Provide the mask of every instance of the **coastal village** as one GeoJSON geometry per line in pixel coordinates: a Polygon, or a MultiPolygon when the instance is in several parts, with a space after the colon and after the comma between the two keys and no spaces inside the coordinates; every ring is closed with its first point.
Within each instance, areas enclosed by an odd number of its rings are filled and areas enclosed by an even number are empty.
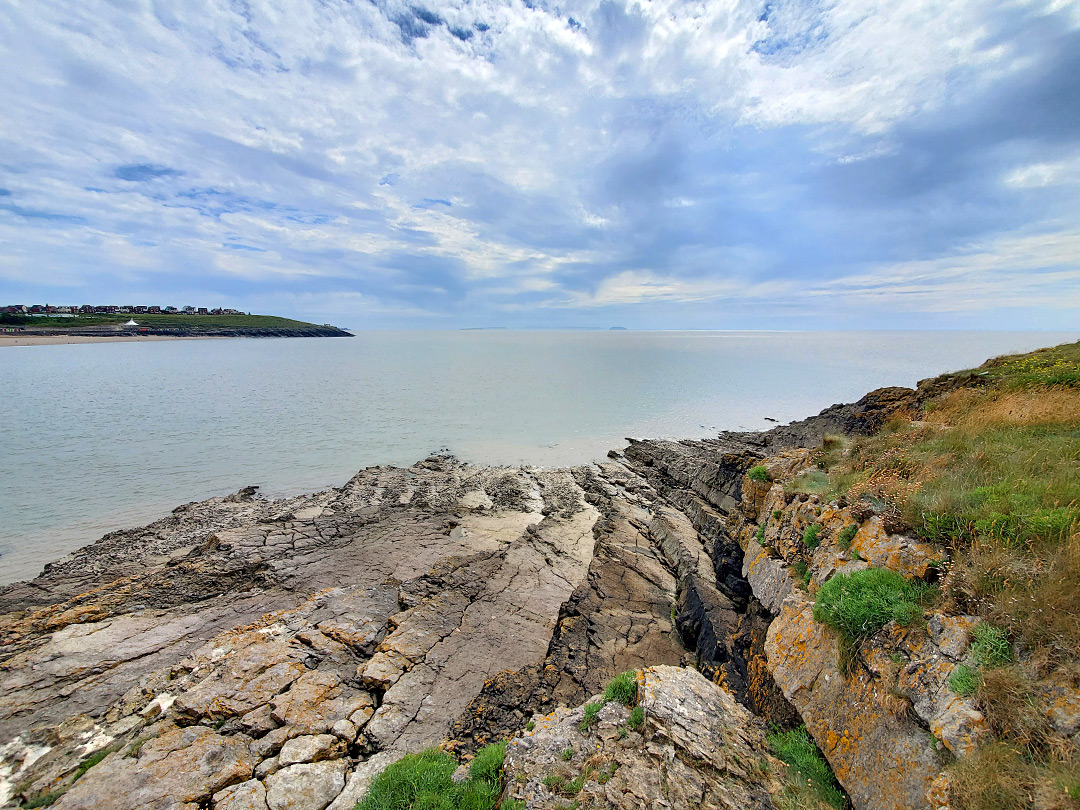
{"type": "Polygon", "coordinates": [[[214,308],[186,306],[179,308],[172,306],[129,306],[107,305],[58,306],[34,304],[30,306],[17,304],[0,307],[0,313],[12,315],[50,317],[73,317],[81,315],[120,314],[172,314],[195,315],[244,315],[241,311],[229,308],[214,308]]]}

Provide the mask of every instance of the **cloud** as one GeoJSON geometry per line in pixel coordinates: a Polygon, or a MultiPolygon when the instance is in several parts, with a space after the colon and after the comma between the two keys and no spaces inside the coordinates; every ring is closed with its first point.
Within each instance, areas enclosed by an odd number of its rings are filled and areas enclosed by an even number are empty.
{"type": "Polygon", "coordinates": [[[0,278],[27,300],[85,291],[128,298],[133,290],[190,296],[247,310],[253,300],[304,309],[286,313],[322,319],[349,301],[363,308],[366,322],[398,326],[509,321],[519,325],[574,323],[587,312],[631,326],[725,325],[735,305],[757,308],[761,327],[820,321],[875,325],[935,323],[942,312],[963,312],[968,324],[1039,326],[1045,309],[1072,306],[1080,251],[1072,235],[1080,204],[1080,6],[1037,0],[1021,4],[785,0],[713,2],[578,0],[560,6],[516,0],[453,0],[433,6],[399,0],[286,5],[163,0],[126,7],[90,0],[78,5],[9,3],[0,10],[0,63],[5,124],[0,133],[0,239],[13,247],[0,266],[0,278]]]}
{"type": "Polygon", "coordinates": [[[122,180],[133,182],[145,181],[165,177],[178,177],[184,175],[182,171],[163,166],[158,166],[150,164],[130,164],[117,167],[114,171],[114,176],[122,180]]]}

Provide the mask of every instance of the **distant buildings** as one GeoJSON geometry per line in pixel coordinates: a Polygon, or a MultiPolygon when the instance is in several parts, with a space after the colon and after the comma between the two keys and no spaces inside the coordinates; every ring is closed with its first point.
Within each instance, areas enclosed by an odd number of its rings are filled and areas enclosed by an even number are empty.
{"type": "Polygon", "coordinates": [[[134,306],[100,305],[67,306],[35,305],[29,306],[20,304],[0,307],[0,314],[48,317],[72,317],[78,315],[117,314],[176,314],[180,313],[188,315],[239,315],[246,314],[241,311],[229,308],[214,308],[185,306],[181,311],[172,306],[134,306]]]}

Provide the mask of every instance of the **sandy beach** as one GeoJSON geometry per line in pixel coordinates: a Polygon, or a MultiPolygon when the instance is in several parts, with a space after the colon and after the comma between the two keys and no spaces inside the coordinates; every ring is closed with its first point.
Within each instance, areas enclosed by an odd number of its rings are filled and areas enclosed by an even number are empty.
{"type": "Polygon", "coordinates": [[[141,342],[175,340],[203,340],[220,338],[223,336],[181,336],[159,335],[119,335],[114,337],[108,336],[52,335],[24,335],[8,333],[0,335],[0,347],[10,347],[17,346],[21,347],[97,343],[133,342],[141,342]]]}

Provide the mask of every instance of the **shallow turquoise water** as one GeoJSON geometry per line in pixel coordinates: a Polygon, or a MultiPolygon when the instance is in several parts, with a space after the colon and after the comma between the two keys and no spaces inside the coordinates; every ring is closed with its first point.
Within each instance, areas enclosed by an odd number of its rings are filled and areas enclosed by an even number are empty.
{"type": "Polygon", "coordinates": [[[178,504],[258,484],[269,494],[296,493],[344,483],[359,467],[384,463],[407,465],[443,447],[473,462],[546,465],[575,464],[601,457],[627,437],[703,437],[724,429],[768,427],[765,416],[789,422],[884,385],[911,385],[925,376],[978,364],[990,356],[1078,339],[1080,333],[925,333],[552,332],[464,331],[460,332],[367,332],[350,339],[219,340],[0,348],[0,389],[3,393],[0,444],[0,583],[36,575],[44,564],[113,530],[154,520],[178,504]]]}

